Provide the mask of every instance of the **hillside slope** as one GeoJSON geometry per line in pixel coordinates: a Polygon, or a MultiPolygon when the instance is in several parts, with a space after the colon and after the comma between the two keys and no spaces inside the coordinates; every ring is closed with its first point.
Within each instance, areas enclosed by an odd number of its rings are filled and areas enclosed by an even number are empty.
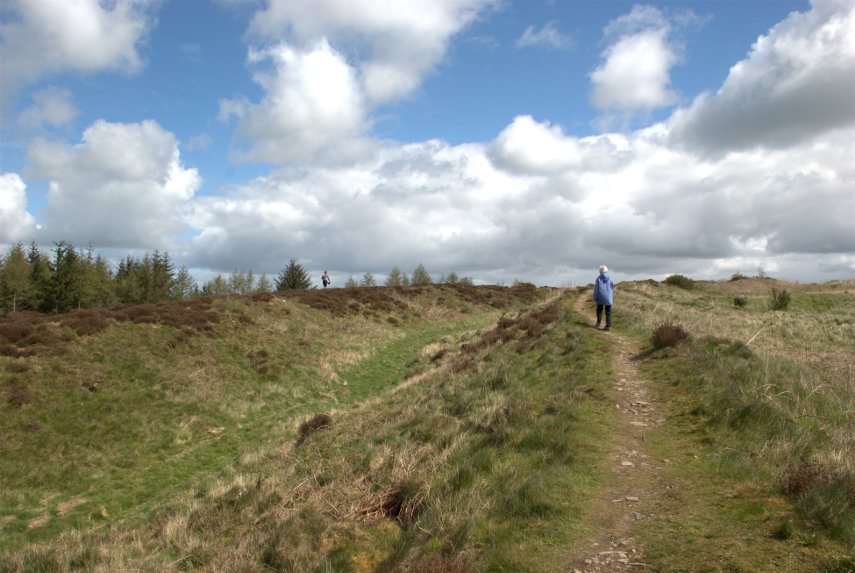
{"type": "Polygon", "coordinates": [[[587,293],[552,289],[442,286],[314,291],[112,309],[53,317],[22,317],[0,324],[3,407],[0,470],[5,487],[0,496],[0,570],[111,571],[503,571],[742,570],[787,569],[845,571],[852,568],[855,492],[852,467],[852,391],[841,369],[851,357],[845,342],[855,323],[855,297],[839,288],[795,292],[791,311],[770,314],[750,283],[748,307],[733,308],[731,285],[699,284],[694,292],[651,282],[620,284],[612,333],[593,330],[587,293]],[[650,333],[666,321],[687,329],[686,341],[653,348],[650,333]],[[749,346],[745,342],[758,321],[767,327],[749,346]],[[784,356],[786,347],[824,364],[784,356]],[[805,397],[794,404],[778,398],[798,392],[805,397]],[[794,339],[795,323],[805,332],[794,339]]]}

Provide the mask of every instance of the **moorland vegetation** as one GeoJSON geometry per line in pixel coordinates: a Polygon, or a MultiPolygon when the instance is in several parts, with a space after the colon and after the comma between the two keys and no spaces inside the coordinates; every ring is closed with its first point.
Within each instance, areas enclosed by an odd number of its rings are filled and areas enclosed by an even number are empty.
{"type": "Polygon", "coordinates": [[[808,286],[756,278],[733,281],[693,281],[691,290],[665,281],[622,282],[617,286],[612,333],[595,332],[577,305],[591,290],[450,284],[284,291],[109,306],[56,314],[13,312],[0,325],[0,571],[552,571],[565,569],[596,526],[591,512],[613,478],[602,451],[621,440],[615,420],[614,344],[631,344],[664,419],[644,435],[666,482],[648,484],[659,505],[632,529],[646,565],[654,570],[732,571],[736,570],[851,571],[855,565],[855,394],[852,345],[855,334],[855,280],[808,286]],[[773,310],[773,287],[790,295],[785,310],[773,310]]]}

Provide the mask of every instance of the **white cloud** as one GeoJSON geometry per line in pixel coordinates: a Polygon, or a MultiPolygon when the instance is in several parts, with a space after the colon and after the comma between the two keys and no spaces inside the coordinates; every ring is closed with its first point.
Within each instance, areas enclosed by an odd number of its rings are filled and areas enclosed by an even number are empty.
{"type": "Polygon", "coordinates": [[[670,89],[670,69],[679,59],[668,42],[668,29],[645,30],[629,36],[622,37],[603,52],[605,62],[590,74],[593,87],[591,101],[594,106],[602,110],[615,112],[625,115],[631,115],[639,111],[646,111],[675,103],[677,99],[676,93],[670,89]]]}
{"type": "Polygon", "coordinates": [[[27,210],[26,185],[18,173],[5,173],[0,176],[0,244],[11,244],[32,237],[37,227],[35,219],[27,210]]]}
{"type": "Polygon", "coordinates": [[[13,91],[22,85],[30,83],[47,74],[72,70],[86,73],[104,70],[137,71],[143,63],[136,47],[148,32],[151,22],[146,10],[160,0],[117,0],[108,4],[97,0],[9,0],[5,9],[18,18],[5,22],[0,33],[0,49],[3,53],[2,78],[5,92],[13,91]]]}
{"type": "Polygon", "coordinates": [[[79,113],[71,101],[72,97],[69,89],[47,88],[33,94],[33,105],[23,110],[18,119],[19,123],[27,129],[40,130],[47,126],[56,128],[69,124],[79,113]]]}
{"type": "Polygon", "coordinates": [[[180,163],[178,147],[174,135],[150,120],[132,124],[109,123],[99,120],[84,131],[81,143],[73,146],[41,140],[29,148],[31,164],[28,176],[49,181],[48,206],[44,211],[45,238],[49,240],[68,240],[74,243],[90,243],[110,247],[157,248],[163,249],[169,245],[171,235],[187,231],[181,214],[202,183],[195,169],[184,169],[180,163]]]}
{"type": "Polygon", "coordinates": [[[571,38],[559,32],[555,26],[555,22],[549,22],[540,29],[536,31],[534,26],[530,26],[526,29],[521,37],[517,40],[516,45],[521,48],[525,47],[540,46],[544,46],[556,49],[566,49],[572,46],[573,42],[571,38]]]}
{"type": "Polygon", "coordinates": [[[675,143],[686,145],[703,153],[715,154],[761,146],[774,148],[792,146],[827,131],[852,126],[855,121],[855,42],[855,5],[841,0],[815,0],[813,9],[805,13],[794,13],[757,40],[747,58],[734,65],[721,88],[714,96],[705,94],[697,98],[691,107],[680,111],[673,116],[670,129],[675,143]]]}
{"type": "Polygon", "coordinates": [[[392,101],[408,94],[419,86],[422,78],[443,59],[450,38],[476,18],[479,12],[492,5],[496,4],[496,0],[412,0],[408,2],[367,0],[270,0],[266,10],[255,15],[250,28],[251,34],[271,39],[280,39],[283,33],[290,33],[299,46],[313,46],[321,39],[328,39],[335,45],[341,43],[353,46],[354,66],[359,69],[367,101],[376,104],[392,101]]]}
{"type": "Polygon", "coordinates": [[[540,125],[530,116],[519,116],[499,134],[493,146],[493,155],[496,161],[520,173],[541,174],[557,173],[580,165],[584,157],[584,152],[577,140],[564,134],[560,126],[551,126],[548,122],[540,125]]]}
{"type": "MultiPolygon", "coordinates": [[[[332,147],[344,155],[360,147],[359,136],[365,129],[363,104],[353,71],[338,53],[325,42],[321,42],[318,46],[304,53],[283,43],[266,50],[250,52],[250,62],[254,64],[273,62],[274,73],[256,72],[255,79],[265,90],[266,95],[259,104],[252,104],[238,113],[245,113],[238,126],[236,136],[238,141],[247,142],[250,148],[240,157],[251,161],[284,164],[295,162],[313,162],[321,152],[329,152],[332,147]]],[[[221,103],[221,116],[224,109],[221,103]]]]}
{"type": "MultiPolygon", "coordinates": [[[[605,262],[618,280],[664,276],[675,272],[698,278],[721,278],[762,267],[775,276],[798,280],[821,280],[855,275],[855,167],[851,154],[855,141],[852,118],[808,86],[838,86],[829,74],[851,79],[851,8],[848,3],[818,2],[808,14],[794,14],[771,31],[735,69],[717,94],[708,94],[667,121],[637,131],[576,137],[559,124],[518,115],[487,144],[451,145],[438,139],[402,145],[366,139],[375,104],[414,88],[437,59],[417,60],[411,80],[394,75],[403,68],[379,46],[371,32],[388,39],[409,30],[418,41],[420,23],[396,13],[398,3],[362,5],[362,10],[324,0],[320,4],[271,2],[251,28],[269,42],[250,51],[250,64],[265,95],[255,103],[242,96],[220,101],[221,120],[235,119],[245,159],[276,164],[272,172],[229,189],[224,195],[195,195],[201,184],[197,171],[182,167],[175,136],[153,121],[131,124],[95,122],[76,145],[42,141],[30,147],[31,166],[24,175],[51,182],[41,238],[120,248],[175,250],[170,237],[190,229],[198,234],[180,244],[181,263],[218,272],[247,269],[272,275],[294,257],[312,271],[328,268],[341,285],[349,274],[374,273],[378,279],[396,265],[408,273],[420,261],[434,277],[453,271],[485,281],[530,280],[539,284],[588,283],[605,262]],[[371,65],[388,66],[389,80],[367,80],[371,65]],[[799,51],[822,60],[810,66],[798,57],[799,51]],[[754,130],[741,132],[739,122],[754,123],[754,130]],[[763,115],[767,108],[777,113],[777,122],[763,115]]],[[[666,18],[656,9],[640,7],[607,27],[608,47],[599,80],[606,112],[631,114],[669,100],[668,75],[680,52],[666,18]],[[627,49],[640,46],[653,61],[647,69],[630,70],[633,57],[627,49]],[[649,90],[624,101],[616,95],[621,83],[633,78],[630,91],[646,86],[649,90]]],[[[35,223],[26,211],[26,186],[17,175],[6,174],[2,186],[2,240],[27,239],[35,223]]],[[[423,24],[441,46],[461,23],[440,25],[428,14],[423,24]]],[[[484,4],[434,3],[442,15],[484,4]]]]}

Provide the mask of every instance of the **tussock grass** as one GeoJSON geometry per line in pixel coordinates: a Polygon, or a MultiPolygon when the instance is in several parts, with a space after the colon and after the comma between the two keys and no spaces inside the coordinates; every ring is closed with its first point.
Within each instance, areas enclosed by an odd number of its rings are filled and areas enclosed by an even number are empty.
{"type": "Polygon", "coordinates": [[[855,550],[855,355],[852,351],[855,329],[855,281],[825,285],[780,284],[769,279],[744,279],[736,281],[713,283],[697,281],[692,292],[661,283],[624,283],[619,286],[620,304],[615,306],[616,322],[628,322],[632,330],[649,335],[661,322],[678,322],[691,336],[691,341],[677,349],[652,350],[648,357],[647,373],[678,388],[690,397],[685,406],[687,418],[703,435],[719,462],[789,499],[789,517],[779,519],[775,536],[811,540],[823,539],[847,550],[855,550]],[[768,293],[773,289],[792,294],[786,313],[769,309],[768,293]],[[748,301],[742,309],[732,306],[735,295],[748,301]]]}

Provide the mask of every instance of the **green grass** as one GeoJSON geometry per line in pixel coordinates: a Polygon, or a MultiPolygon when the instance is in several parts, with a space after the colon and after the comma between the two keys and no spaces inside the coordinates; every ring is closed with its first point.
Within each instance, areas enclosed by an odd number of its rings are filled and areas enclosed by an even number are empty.
{"type": "Polygon", "coordinates": [[[691,340],[679,347],[647,352],[643,367],[646,376],[660,385],[661,398],[668,404],[673,420],[658,433],[660,456],[672,459],[669,478],[679,485],[671,500],[662,501],[660,517],[644,524],[645,538],[654,559],[666,570],[696,569],[698,563],[707,564],[699,570],[846,570],[855,551],[855,438],[852,432],[855,398],[851,375],[852,318],[855,314],[855,296],[841,292],[795,292],[786,312],[770,312],[766,299],[752,299],[747,308],[733,308],[733,288],[754,287],[749,280],[726,285],[698,282],[692,293],[669,287],[634,284],[622,285],[623,299],[614,321],[625,324],[640,337],[648,336],[659,319],[675,321],[691,333],[691,340]],[[674,452],[691,452],[688,458],[674,452]]]}
{"type": "MultiPolygon", "coordinates": [[[[159,474],[162,489],[121,494],[134,502],[112,529],[81,537],[54,515],[57,530],[42,529],[42,538],[28,538],[28,549],[5,564],[48,564],[56,570],[70,570],[72,561],[86,561],[92,570],[114,567],[195,568],[214,570],[281,568],[364,571],[401,566],[416,567],[555,570],[585,527],[585,510],[600,478],[595,445],[607,435],[612,411],[604,399],[608,354],[591,346],[601,343],[581,337],[565,298],[546,309],[536,306],[520,314],[477,311],[471,304],[462,318],[383,332],[367,351],[360,346],[373,323],[354,322],[360,337],[342,340],[349,352],[364,351],[356,360],[350,353],[313,391],[326,391],[328,382],[337,384],[337,400],[290,407],[288,421],[261,427],[267,410],[287,407],[285,401],[271,404],[269,391],[263,405],[243,396],[241,409],[214,399],[211,421],[222,419],[225,429],[212,440],[210,465],[194,453],[178,448],[187,479],[175,480],[159,474]],[[321,408],[332,412],[332,428],[317,431],[297,445],[293,413],[321,408]],[[233,411],[244,411],[244,433],[232,431],[238,425],[233,411]],[[244,440],[226,447],[232,433],[244,440]],[[146,503],[137,498],[154,493],[146,503]],[[121,544],[130,535],[136,543],[121,544]]],[[[230,396],[234,384],[246,392],[264,377],[237,366],[247,354],[232,338],[220,338],[221,369],[232,372],[232,380],[219,382],[214,396],[230,396]]],[[[137,469],[169,457],[169,451],[153,458],[134,460],[137,469]]],[[[124,359],[138,378],[152,369],[124,359]]],[[[312,352],[305,348],[299,363],[311,362],[312,352]]],[[[318,354],[313,359],[322,365],[335,358],[318,354]]],[[[183,428],[181,435],[191,440],[194,429],[183,428]]],[[[158,447],[174,447],[169,439],[161,439],[158,447]]],[[[144,397],[151,385],[138,384],[144,397]]],[[[301,378],[287,378],[299,387],[301,378]]]]}
{"type": "MultiPolygon", "coordinates": [[[[19,339],[0,361],[3,417],[0,421],[0,546],[0,571],[231,570],[366,571],[562,571],[600,527],[593,503],[611,486],[605,453],[617,447],[612,335],[595,333],[572,310],[576,294],[549,289],[433,286],[413,289],[360,289],[280,294],[260,300],[233,298],[215,300],[187,315],[194,327],[166,323],[156,308],[131,312],[143,320],[110,320],[99,330],[80,315],[33,326],[38,345],[19,339]],[[310,432],[300,426],[318,411],[329,414],[329,424],[310,432]],[[199,322],[199,312],[216,313],[209,326],[199,322]],[[95,331],[80,336],[74,325],[95,331]]],[[[648,448],[661,467],[647,513],[631,532],[654,570],[741,571],[849,571],[853,553],[853,392],[849,365],[855,301],[843,286],[824,289],[786,284],[794,296],[786,312],[768,311],[770,281],[748,279],[726,283],[695,281],[693,291],[650,282],[617,285],[614,331],[641,346],[640,365],[666,424],[645,432],[648,448]],[[663,321],[681,325],[690,335],[686,342],[653,351],[649,336],[663,321]],[[736,295],[749,299],[746,308],[732,306],[736,295]]]]}
{"type": "MultiPolygon", "coordinates": [[[[23,382],[33,393],[32,401],[19,408],[7,403],[2,420],[0,516],[2,545],[9,548],[50,540],[68,529],[100,527],[125,519],[142,518],[173,495],[219,474],[253,451],[264,452],[294,432],[299,415],[322,409],[346,407],[403,378],[402,368],[388,368],[434,339],[484,324],[500,312],[482,301],[458,303],[468,314],[450,313],[442,323],[414,316],[422,306],[432,304],[436,296],[425,290],[404,312],[399,309],[400,324],[409,322],[411,328],[403,330],[381,320],[352,313],[333,318],[329,313],[280,299],[261,304],[250,299],[224,299],[214,302],[219,319],[211,336],[187,336],[179,328],[147,322],[119,322],[91,336],[76,337],[60,326],[40,326],[36,329],[59,331],[71,343],[42,348],[37,356],[5,359],[7,376],[23,382]],[[340,378],[333,374],[343,363],[360,361],[364,374],[353,373],[350,386],[341,385],[355,368],[342,368],[340,378]]],[[[515,304],[513,295],[506,302],[515,304]]]]}

